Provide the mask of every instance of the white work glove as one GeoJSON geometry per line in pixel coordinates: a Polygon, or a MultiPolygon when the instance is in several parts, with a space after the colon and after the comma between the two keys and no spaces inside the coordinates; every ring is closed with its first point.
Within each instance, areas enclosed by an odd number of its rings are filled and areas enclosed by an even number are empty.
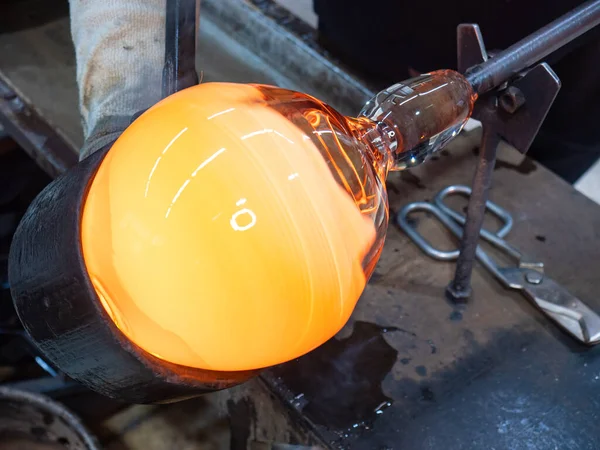
{"type": "Polygon", "coordinates": [[[82,159],[115,140],[129,124],[133,115],[153,105],[161,99],[161,88],[164,56],[166,0],[70,0],[71,33],[75,45],[80,106],[85,142],[80,155],[82,159]]]}

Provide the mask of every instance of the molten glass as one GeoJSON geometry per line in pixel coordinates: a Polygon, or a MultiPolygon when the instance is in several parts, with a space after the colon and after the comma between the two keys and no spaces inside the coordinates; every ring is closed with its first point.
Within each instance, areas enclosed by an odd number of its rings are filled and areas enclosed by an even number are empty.
{"type": "Polygon", "coordinates": [[[281,363],[303,355],[328,340],[346,323],[376,264],[384,242],[388,219],[385,178],[389,170],[398,170],[418,163],[458,132],[469,117],[475,98],[468,82],[456,72],[436,72],[383,91],[365,107],[359,118],[344,117],[327,105],[308,95],[268,86],[209,83],[186,89],[160,102],[137,119],[119,138],[103,161],[89,189],[82,218],[82,248],[86,267],[101,303],[119,329],[136,345],[161,359],[185,366],[220,371],[257,369],[281,363]]]}

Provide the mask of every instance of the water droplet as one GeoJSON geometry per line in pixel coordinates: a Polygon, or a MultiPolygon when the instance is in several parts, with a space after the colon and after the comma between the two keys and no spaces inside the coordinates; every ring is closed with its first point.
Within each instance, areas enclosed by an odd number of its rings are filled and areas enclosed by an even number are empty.
{"type": "Polygon", "coordinates": [[[375,413],[378,414],[378,415],[383,413],[383,411],[391,406],[391,402],[387,401],[384,401],[375,408],[375,413]]]}

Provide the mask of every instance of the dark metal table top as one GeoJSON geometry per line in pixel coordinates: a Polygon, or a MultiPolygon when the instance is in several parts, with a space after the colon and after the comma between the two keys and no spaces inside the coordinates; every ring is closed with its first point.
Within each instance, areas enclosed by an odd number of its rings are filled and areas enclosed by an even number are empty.
{"type": "MultiPolygon", "coordinates": [[[[335,339],[299,360],[272,370],[266,380],[333,446],[363,449],[573,449],[597,449],[600,441],[600,348],[584,348],[555,328],[521,294],[505,291],[489,273],[477,265],[473,277],[473,300],[464,308],[455,308],[444,299],[444,290],[453,273],[454,263],[437,262],[427,257],[391,222],[382,258],[348,325],[335,339]]],[[[496,171],[491,199],[511,212],[516,222],[506,240],[546,264],[547,273],[596,310],[600,310],[600,208],[543,168],[527,160],[519,166],[500,161],[496,171]]],[[[463,142],[411,173],[391,175],[388,185],[392,217],[407,202],[429,200],[444,187],[451,184],[469,184],[476,159],[473,148],[463,142]]],[[[417,218],[420,230],[435,243],[455,245],[442,229],[424,215],[417,218]]]]}

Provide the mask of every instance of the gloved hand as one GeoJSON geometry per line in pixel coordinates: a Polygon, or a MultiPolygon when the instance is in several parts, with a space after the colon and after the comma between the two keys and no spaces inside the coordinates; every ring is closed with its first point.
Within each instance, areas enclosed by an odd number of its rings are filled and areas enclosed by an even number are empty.
{"type": "Polygon", "coordinates": [[[79,91],[79,102],[84,132],[85,142],[80,154],[82,159],[115,140],[130,123],[133,115],[153,105],[161,99],[162,72],[164,61],[165,24],[166,8],[165,0],[70,0],[71,30],[76,52],[77,80],[79,91]]]}

